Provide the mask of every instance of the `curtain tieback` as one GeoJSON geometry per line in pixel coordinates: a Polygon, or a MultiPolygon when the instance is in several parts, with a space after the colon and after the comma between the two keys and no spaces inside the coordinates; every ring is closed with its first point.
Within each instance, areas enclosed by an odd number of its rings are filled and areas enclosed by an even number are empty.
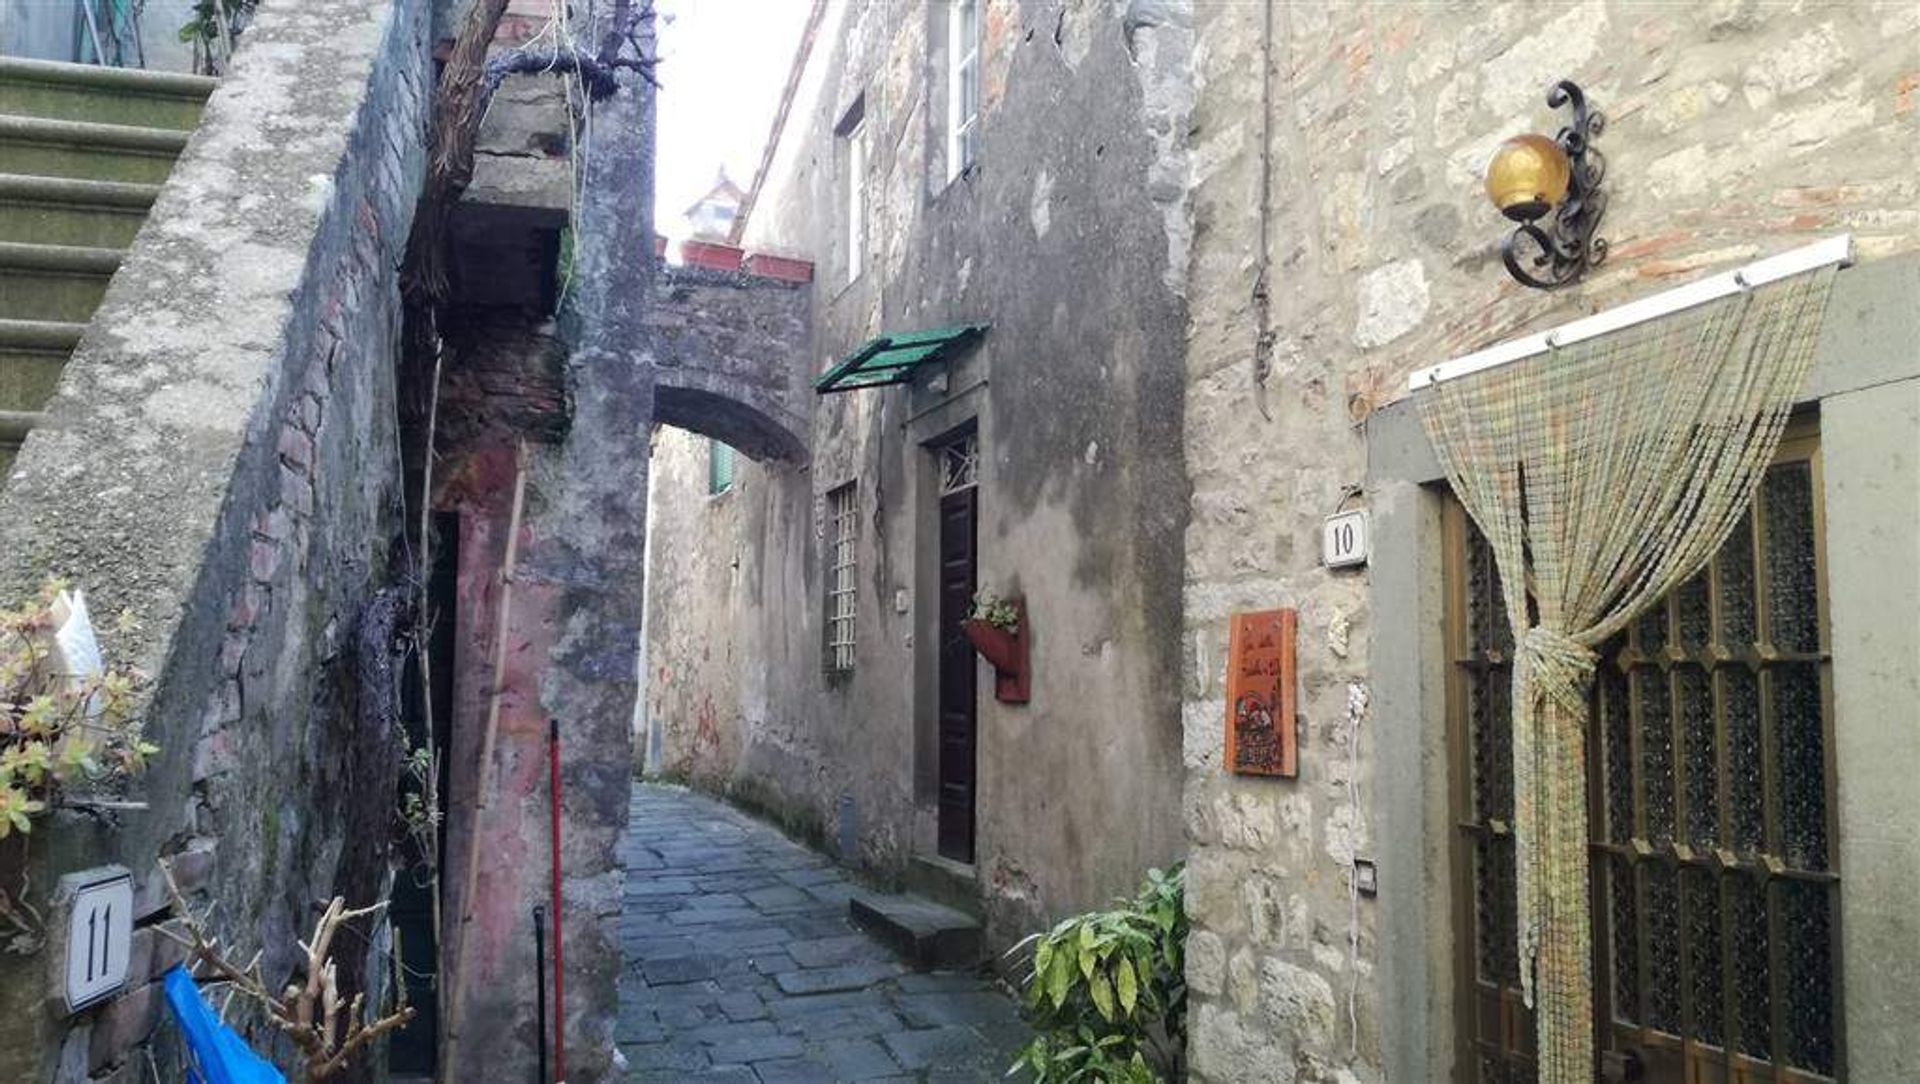
{"type": "Polygon", "coordinates": [[[1587,705],[1587,693],[1595,671],[1597,656],[1595,652],[1568,635],[1543,625],[1527,628],[1519,644],[1518,661],[1538,692],[1573,713],[1584,713],[1587,705]]]}

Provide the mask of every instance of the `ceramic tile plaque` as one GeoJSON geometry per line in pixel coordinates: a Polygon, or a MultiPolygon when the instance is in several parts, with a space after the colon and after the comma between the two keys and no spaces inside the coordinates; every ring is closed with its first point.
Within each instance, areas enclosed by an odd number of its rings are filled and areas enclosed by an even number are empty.
{"type": "Polygon", "coordinates": [[[1295,681],[1295,642],[1297,615],[1292,608],[1234,614],[1231,619],[1228,658],[1225,752],[1228,770],[1235,773],[1287,777],[1297,777],[1295,681]]]}

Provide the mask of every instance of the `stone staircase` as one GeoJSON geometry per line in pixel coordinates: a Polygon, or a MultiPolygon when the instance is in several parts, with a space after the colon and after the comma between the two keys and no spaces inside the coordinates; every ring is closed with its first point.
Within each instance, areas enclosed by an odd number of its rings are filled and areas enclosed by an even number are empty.
{"type": "Polygon", "coordinates": [[[41,421],[40,411],[53,392],[61,371],[198,120],[216,80],[202,77],[0,57],[0,486],[26,433],[41,421]]]}

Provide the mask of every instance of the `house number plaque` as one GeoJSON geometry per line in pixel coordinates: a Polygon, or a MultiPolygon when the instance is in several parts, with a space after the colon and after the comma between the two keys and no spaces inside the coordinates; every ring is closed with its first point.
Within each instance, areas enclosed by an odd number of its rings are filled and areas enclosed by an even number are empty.
{"type": "Polygon", "coordinates": [[[1365,565],[1369,560],[1370,546],[1368,514],[1362,510],[1337,513],[1327,518],[1323,525],[1323,562],[1330,569],[1365,565]]]}
{"type": "Polygon", "coordinates": [[[68,1010],[74,1012],[119,993],[127,982],[132,928],[133,895],[131,874],[123,867],[110,866],[62,877],[62,894],[70,894],[65,952],[65,998],[68,1010]]]}
{"type": "Polygon", "coordinates": [[[1233,614],[1229,638],[1225,751],[1228,770],[1237,773],[1293,778],[1297,776],[1296,693],[1296,613],[1292,608],[1233,614]]]}

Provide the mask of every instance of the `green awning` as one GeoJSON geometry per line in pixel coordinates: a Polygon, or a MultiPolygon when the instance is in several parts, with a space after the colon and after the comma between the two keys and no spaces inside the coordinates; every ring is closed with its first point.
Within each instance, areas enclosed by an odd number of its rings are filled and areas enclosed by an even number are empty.
{"type": "Polygon", "coordinates": [[[990,325],[960,326],[883,336],[867,341],[812,382],[817,393],[824,394],[906,382],[921,365],[947,360],[982,336],[990,325]]]}

